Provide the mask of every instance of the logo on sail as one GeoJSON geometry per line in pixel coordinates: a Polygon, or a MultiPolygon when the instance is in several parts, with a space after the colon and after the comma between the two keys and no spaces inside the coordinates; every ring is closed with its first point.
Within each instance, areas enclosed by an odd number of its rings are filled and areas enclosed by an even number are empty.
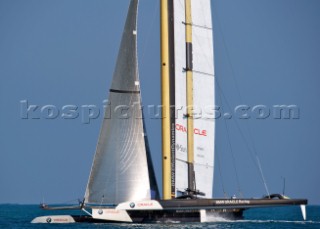
{"type": "MultiPolygon", "coordinates": [[[[202,130],[198,128],[196,128],[195,127],[194,132],[195,135],[204,136],[206,137],[207,135],[207,130],[202,130]]],[[[187,133],[187,128],[184,126],[180,124],[176,124],[176,130],[182,132],[187,133]]]]}

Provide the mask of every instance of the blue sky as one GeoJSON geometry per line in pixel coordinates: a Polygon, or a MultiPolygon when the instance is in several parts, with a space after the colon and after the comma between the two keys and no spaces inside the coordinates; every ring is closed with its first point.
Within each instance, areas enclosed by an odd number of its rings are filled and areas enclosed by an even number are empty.
{"type": "MultiPolygon", "coordinates": [[[[16,0],[0,0],[0,7],[0,176],[0,203],[39,203],[43,197],[50,203],[57,203],[83,197],[101,124],[101,117],[83,125],[82,119],[66,120],[59,117],[53,120],[21,118],[21,100],[28,100],[29,105],[54,105],[60,109],[65,105],[96,105],[101,108],[108,93],[129,1],[75,0],[64,1],[16,0]]],[[[300,109],[300,119],[280,120],[271,118],[260,120],[253,118],[247,120],[231,119],[217,119],[217,153],[220,163],[221,177],[216,165],[214,194],[217,198],[223,196],[222,184],[229,195],[238,194],[236,168],[241,191],[247,197],[260,197],[266,192],[248,148],[255,149],[259,156],[270,192],[282,193],[282,179],[286,177],[286,194],[292,197],[306,197],[314,204],[320,204],[319,190],[320,134],[319,108],[320,89],[319,71],[320,49],[320,2],[316,0],[212,0],[214,28],[216,76],[221,89],[217,93],[217,102],[225,111],[244,104],[252,107],[256,105],[297,105],[300,109]]],[[[159,24],[158,1],[141,0],[139,18],[139,59],[143,104],[160,104],[159,53],[159,24]]],[[[158,183],[161,179],[160,121],[147,118],[146,122],[158,183]]]]}

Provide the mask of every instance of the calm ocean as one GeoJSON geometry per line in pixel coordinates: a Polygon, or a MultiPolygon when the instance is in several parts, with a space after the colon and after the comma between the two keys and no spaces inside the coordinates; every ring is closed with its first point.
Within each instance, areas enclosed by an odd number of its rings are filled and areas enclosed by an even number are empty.
{"type": "MultiPolygon", "coordinates": [[[[233,228],[254,229],[260,228],[265,229],[279,229],[286,228],[290,229],[301,228],[320,228],[320,206],[307,206],[308,221],[303,221],[299,207],[290,207],[266,209],[258,209],[250,210],[245,212],[245,220],[239,221],[224,221],[220,218],[218,222],[203,224],[172,224],[162,225],[116,224],[66,224],[62,225],[52,224],[31,224],[30,221],[35,217],[54,213],[39,209],[39,207],[34,205],[0,205],[0,228],[24,229],[27,228],[39,228],[43,229],[50,228],[111,228],[119,229],[126,228],[169,228],[178,228],[176,229],[185,228],[196,228],[233,229],[233,228]]],[[[55,212],[54,214],[65,214],[65,212],[55,212]]]]}

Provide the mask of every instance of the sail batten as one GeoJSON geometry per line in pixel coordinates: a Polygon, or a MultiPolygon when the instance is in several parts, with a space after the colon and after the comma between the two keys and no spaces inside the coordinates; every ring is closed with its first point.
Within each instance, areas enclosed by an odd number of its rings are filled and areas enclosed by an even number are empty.
{"type": "Polygon", "coordinates": [[[96,151],[85,195],[86,203],[95,204],[117,204],[122,202],[131,201],[148,200],[154,197],[158,197],[158,189],[156,183],[143,121],[143,115],[141,109],[141,102],[137,55],[137,18],[138,0],[131,0],[115,69],[109,96],[111,114],[106,114],[102,124],[96,151]]]}

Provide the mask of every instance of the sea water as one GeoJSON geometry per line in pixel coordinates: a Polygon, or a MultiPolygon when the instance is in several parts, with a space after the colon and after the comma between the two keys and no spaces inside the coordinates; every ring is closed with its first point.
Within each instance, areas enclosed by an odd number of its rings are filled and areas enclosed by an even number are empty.
{"type": "Polygon", "coordinates": [[[0,228],[10,228],[15,229],[36,228],[47,229],[56,228],[60,229],[67,228],[79,228],[98,229],[102,228],[119,229],[127,228],[142,229],[152,228],[195,229],[207,228],[220,229],[258,229],[278,229],[315,228],[320,229],[320,206],[307,206],[307,220],[303,221],[299,206],[274,208],[256,209],[245,211],[244,215],[245,219],[238,221],[232,221],[213,216],[209,220],[213,222],[203,224],[199,223],[185,223],[165,224],[167,225],[159,224],[144,225],[140,224],[86,224],[82,223],[68,224],[30,224],[31,220],[36,217],[54,214],[58,215],[65,214],[79,214],[79,212],[59,212],[45,211],[34,205],[0,205],[0,228]]]}

